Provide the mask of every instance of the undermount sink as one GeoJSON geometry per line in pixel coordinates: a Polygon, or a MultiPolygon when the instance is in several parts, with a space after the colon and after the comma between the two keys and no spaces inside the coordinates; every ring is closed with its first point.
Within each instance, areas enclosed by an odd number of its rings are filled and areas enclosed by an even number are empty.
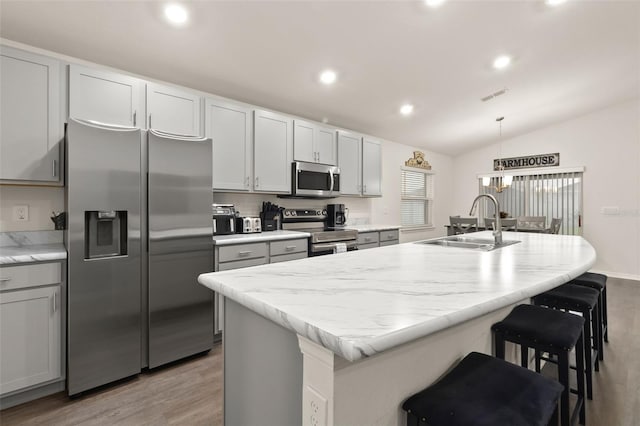
{"type": "Polygon", "coordinates": [[[458,235],[441,238],[417,242],[417,244],[438,245],[438,246],[462,248],[473,249],[483,251],[490,251],[521,242],[516,240],[506,240],[501,243],[502,244],[496,245],[493,239],[474,238],[458,235]]]}

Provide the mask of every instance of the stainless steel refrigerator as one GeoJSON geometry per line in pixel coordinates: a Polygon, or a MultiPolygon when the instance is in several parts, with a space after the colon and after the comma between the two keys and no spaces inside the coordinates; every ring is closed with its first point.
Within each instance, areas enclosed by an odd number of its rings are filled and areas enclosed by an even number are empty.
{"type": "Polygon", "coordinates": [[[197,275],[213,270],[211,203],[211,140],[173,136],[139,129],[109,126],[69,119],[66,142],[68,230],[66,236],[68,254],[67,391],[71,395],[136,374],[147,366],[152,368],[211,348],[213,339],[213,313],[212,292],[197,283],[197,275]]]}

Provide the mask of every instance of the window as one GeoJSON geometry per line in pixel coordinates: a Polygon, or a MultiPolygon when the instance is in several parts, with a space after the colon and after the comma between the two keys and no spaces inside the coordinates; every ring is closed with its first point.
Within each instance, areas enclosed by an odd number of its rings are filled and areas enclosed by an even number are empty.
{"type": "MultiPolygon", "coordinates": [[[[546,225],[548,227],[552,218],[562,218],[560,233],[567,235],[581,235],[582,188],[583,172],[575,172],[543,174],[528,174],[514,177],[511,186],[498,193],[491,187],[484,187],[480,178],[480,192],[494,195],[500,203],[500,209],[511,217],[516,218],[520,216],[546,216],[546,225]]],[[[485,217],[494,217],[493,203],[485,202],[484,207],[485,217]]],[[[491,178],[491,186],[497,185],[497,178],[491,178]]]]}
{"type": "Polygon", "coordinates": [[[433,192],[433,174],[419,170],[406,168],[402,168],[401,185],[401,225],[407,227],[432,226],[433,192]]]}

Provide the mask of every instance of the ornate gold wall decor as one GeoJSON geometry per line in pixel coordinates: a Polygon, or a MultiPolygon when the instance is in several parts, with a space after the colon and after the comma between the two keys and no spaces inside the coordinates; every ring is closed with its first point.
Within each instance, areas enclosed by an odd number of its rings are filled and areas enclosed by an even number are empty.
{"type": "Polygon", "coordinates": [[[431,170],[431,165],[425,160],[424,156],[424,152],[418,151],[413,152],[414,157],[409,159],[410,160],[405,161],[405,166],[412,167],[420,168],[428,170],[431,170]]]}

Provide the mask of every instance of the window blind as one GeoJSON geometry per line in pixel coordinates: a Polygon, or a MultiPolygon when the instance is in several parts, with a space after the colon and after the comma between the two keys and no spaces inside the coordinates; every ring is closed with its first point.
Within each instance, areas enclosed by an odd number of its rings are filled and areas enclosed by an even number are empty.
{"type": "Polygon", "coordinates": [[[403,168],[401,178],[401,224],[404,226],[422,226],[431,224],[430,205],[433,199],[433,176],[422,171],[404,170],[403,168]]]}

